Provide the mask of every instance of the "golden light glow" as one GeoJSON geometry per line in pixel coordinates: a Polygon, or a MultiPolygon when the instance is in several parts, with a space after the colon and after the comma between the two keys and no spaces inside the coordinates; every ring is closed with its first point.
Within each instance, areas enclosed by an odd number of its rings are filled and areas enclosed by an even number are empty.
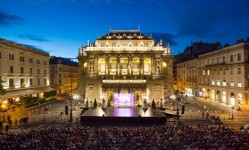
{"type": "Polygon", "coordinates": [[[167,66],[166,62],[164,62],[162,63],[163,67],[167,67],[167,66]]]}
{"type": "Polygon", "coordinates": [[[87,62],[85,62],[84,65],[84,67],[87,67],[87,62]]]}
{"type": "Polygon", "coordinates": [[[104,58],[100,58],[102,59],[99,59],[99,63],[105,63],[105,59],[104,58]]]}

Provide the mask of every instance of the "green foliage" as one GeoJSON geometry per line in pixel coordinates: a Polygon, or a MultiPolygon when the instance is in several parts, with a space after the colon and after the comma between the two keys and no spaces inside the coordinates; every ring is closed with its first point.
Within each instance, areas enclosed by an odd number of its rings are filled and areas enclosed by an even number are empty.
{"type": "Polygon", "coordinates": [[[0,77],[0,95],[5,95],[6,93],[6,91],[3,87],[2,83],[6,82],[2,80],[1,79],[0,77]]]}
{"type": "Polygon", "coordinates": [[[56,91],[54,89],[53,91],[45,92],[44,91],[43,97],[46,99],[51,98],[49,97],[54,97],[56,95],[56,91]]]}
{"type": "Polygon", "coordinates": [[[37,105],[43,102],[44,100],[45,99],[41,99],[37,97],[27,96],[28,97],[24,97],[23,100],[25,106],[27,107],[37,105]]]}
{"type": "Polygon", "coordinates": [[[152,106],[152,109],[156,109],[156,105],[154,100],[153,98],[152,104],[151,108],[152,106]]]}
{"type": "Polygon", "coordinates": [[[97,102],[95,97],[94,104],[94,108],[97,108],[97,102]]]}
{"type": "Polygon", "coordinates": [[[108,98],[107,107],[111,107],[110,98],[109,100],[108,98]]]}

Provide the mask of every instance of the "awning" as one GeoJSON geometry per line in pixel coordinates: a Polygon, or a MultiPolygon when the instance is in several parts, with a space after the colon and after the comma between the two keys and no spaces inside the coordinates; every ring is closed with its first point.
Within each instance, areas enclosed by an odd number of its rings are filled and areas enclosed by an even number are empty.
{"type": "Polygon", "coordinates": [[[1,94],[0,99],[7,98],[16,97],[21,96],[34,94],[39,93],[46,92],[54,90],[53,88],[49,87],[35,87],[37,88],[22,89],[10,91],[6,91],[8,92],[4,95],[2,95],[1,94]]]}

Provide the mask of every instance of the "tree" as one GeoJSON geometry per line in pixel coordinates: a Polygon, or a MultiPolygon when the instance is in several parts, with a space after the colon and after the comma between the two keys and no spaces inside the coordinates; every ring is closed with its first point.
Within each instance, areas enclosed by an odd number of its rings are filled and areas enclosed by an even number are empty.
{"type": "Polygon", "coordinates": [[[97,102],[95,97],[94,104],[94,108],[97,108],[97,102]]]}
{"type": "Polygon", "coordinates": [[[156,105],[154,100],[153,98],[152,104],[151,108],[152,106],[152,109],[156,109],[156,105]]]}
{"type": "Polygon", "coordinates": [[[0,79],[0,95],[5,95],[6,93],[6,91],[3,87],[2,83],[6,82],[2,80],[1,81],[1,76],[0,79]]]}

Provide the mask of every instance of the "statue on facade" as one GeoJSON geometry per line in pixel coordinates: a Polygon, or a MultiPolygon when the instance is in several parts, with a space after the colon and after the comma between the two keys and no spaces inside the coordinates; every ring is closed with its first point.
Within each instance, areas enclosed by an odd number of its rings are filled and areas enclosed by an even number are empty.
{"type": "Polygon", "coordinates": [[[144,99],[142,107],[144,109],[148,109],[148,104],[146,99],[144,99]]]}
{"type": "Polygon", "coordinates": [[[162,100],[161,98],[160,101],[159,109],[163,109],[163,105],[162,100]]]}
{"type": "Polygon", "coordinates": [[[85,108],[89,108],[89,102],[87,97],[86,103],[84,104],[86,104],[85,107],[85,108]]]}
{"type": "Polygon", "coordinates": [[[104,98],[102,99],[102,103],[101,107],[102,109],[106,108],[106,106],[104,98]]]}

